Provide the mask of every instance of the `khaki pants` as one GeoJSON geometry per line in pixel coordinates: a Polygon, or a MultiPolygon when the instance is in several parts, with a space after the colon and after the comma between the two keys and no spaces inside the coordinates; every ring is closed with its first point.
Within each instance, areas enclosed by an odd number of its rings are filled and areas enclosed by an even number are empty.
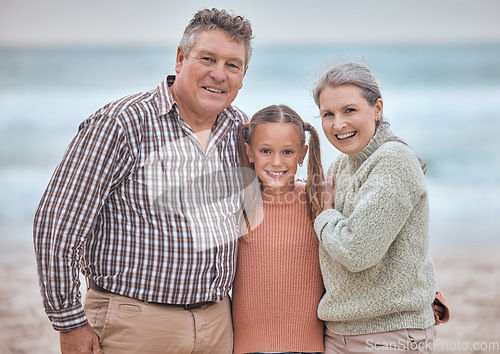
{"type": "Polygon", "coordinates": [[[150,354],[161,353],[232,353],[233,343],[233,334],[230,303],[229,296],[219,303],[207,305],[191,310],[186,310],[180,307],[147,303],[137,300],[113,294],[104,293],[89,289],[85,298],[84,308],[88,321],[99,337],[101,346],[105,354],[146,353],[150,354]]]}
{"type": "Polygon", "coordinates": [[[433,353],[433,341],[435,337],[435,328],[432,326],[426,329],[404,329],[395,331],[371,334],[346,336],[336,334],[327,329],[325,332],[325,354],[344,354],[367,353],[387,353],[391,354],[414,353],[429,354],[433,353]]]}

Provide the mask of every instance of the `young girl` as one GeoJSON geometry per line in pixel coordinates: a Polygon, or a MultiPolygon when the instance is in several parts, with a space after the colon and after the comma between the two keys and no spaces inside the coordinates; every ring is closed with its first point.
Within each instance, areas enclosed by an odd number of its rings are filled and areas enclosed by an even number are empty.
{"type": "Polygon", "coordinates": [[[234,353],[277,352],[323,352],[324,323],[317,318],[317,305],[324,291],[318,256],[318,242],[312,227],[312,220],[321,210],[321,183],[323,179],[318,134],[312,126],[302,121],[298,114],[287,106],[280,105],[267,107],[256,113],[250,122],[239,130],[241,164],[258,177],[260,188],[258,198],[247,196],[252,201],[261,200],[262,204],[251,202],[244,214],[249,233],[240,240],[236,275],[233,287],[233,301],[234,353]],[[305,185],[296,181],[297,166],[302,164],[309,149],[307,181],[305,185]],[[260,223],[253,229],[248,217],[261,207],[260,223]],[[309,147],[305,143],[305,132],[309,132],[309,147]]]}
{"type": "Polygon", "coordinates": [[[421,161],[405,143],[394,136],[382,117],[383,103],[377,83],[368,68],[355,62],[332,67],[323,74],[313,91],[315,101],[319,108],[324,132],[331,144],[341,153],[328,169],[324,192],[324,210],[317,216],[314,225],[320,244],[320,259],[326,291],[319,305],[318,314],[325,323],[325,353],[359,353],[377,351],[396,353],[409,352],[430,353],[435,335],[433,305],[436,284],[434,267],[429,253],[428,208],[427,190],[421,161]]]}

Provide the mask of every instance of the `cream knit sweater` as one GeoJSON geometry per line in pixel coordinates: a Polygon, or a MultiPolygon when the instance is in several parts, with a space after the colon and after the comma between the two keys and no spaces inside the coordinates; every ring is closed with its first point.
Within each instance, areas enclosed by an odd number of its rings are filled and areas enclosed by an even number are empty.
{"type": "Polygon", "coordinates": [[[375,135],[363,151],[355,155],[340,155],[328,169],[328,174],[332,174],[337,183],[334,209],[325,210],[315,220],[314,227],[320,241],[320,260],[326,291],[319,305],[318,315],[334,333],[345,335],[356,335],[382,332],[408,328],[426,328],[434,324],[434,316],[431,304],[435,296],[435,275],[433,263],[429,254],[428,205],[426,186],[420,163],[411,149],[401,142],[385,142],[392,134],[388,127],[380,126],[375,135]]]}
{"type": "Polygon", "coordinates": [[[262,223],[248,235],[249,242],[240,238],[236,276],[234,281],[232,301],[234,334],[234,353],[243,353],[269,351],[322,352],[324,325],[317,317],[317,306],[324,290],[319,263],[318,250],[319,244],[308,217],[304,184],[297,184],[294,191],[280,196],[262,195],[264,216],[262,223]]]}

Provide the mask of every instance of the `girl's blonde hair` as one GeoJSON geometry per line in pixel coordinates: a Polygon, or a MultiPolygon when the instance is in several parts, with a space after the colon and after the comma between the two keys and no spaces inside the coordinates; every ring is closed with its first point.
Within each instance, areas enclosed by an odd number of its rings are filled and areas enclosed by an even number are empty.
{"type": "MultiPolygon", "coordinates": [[[[310,220],[313,221],[322,210],[322,201],[321,194],[323,178],[323,170],[321,162],[320,145],[319,135],[314,127],[308,123],[303,121],[299,115],[292,109],[285,105],[273,105],[262,109],[253,115],[251,121],[239,127],[238,136],[238,149],[241,167],[246,167],[242,170],[250,170],[254,172],[253,166],[250,162],[246,153],[245,143],[250,144],[255,130],[258,125],[265,123],[287,123],[295,125],[298,129],[301,139],[302,146],[306,145],[306,136],[305,131],[309,132],[308,151],[307,179],[306,184],[306,194],[310,220]]],[[[255,178],[255,173],[250,174],[244,174],[245,186],[251,183],[250,179],[255,178]]],[[[247,226],[250,226],[246,220],[247,226]]]]}

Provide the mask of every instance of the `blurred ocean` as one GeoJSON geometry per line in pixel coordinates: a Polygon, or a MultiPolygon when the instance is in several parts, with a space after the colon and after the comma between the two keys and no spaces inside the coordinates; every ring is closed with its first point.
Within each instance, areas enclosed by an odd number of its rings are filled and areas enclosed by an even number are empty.
{"type": "MultiPolygon", "coordinates": [[[[384,100],[384,112],[395,133],[407,141],[428,165],[427,178],[430,196],[432,243],[436,246],[465,247],[486,247],[500,238],[500,46],[428,47],[256,47],[243,86],[235,104],[251,115],[264,106],[281,103],[290,105],[306,120],[321,130],[320,120],[310,93],[312,85],[327,62],[333,58],[364,59],[380,81],[384,100]]],[[[30,229],[34,212],[53,171],[78,127],[79,123],[103,105],[125,95],[154,88],[166,75],[174,73],[175,48],[147,49],[7,49],[0,49],[0,241],[17,240],[31,242],[30,229]]],[[[335,156],[336,152],[323,138],[323,157],[325,169],[335,156]]]]}

